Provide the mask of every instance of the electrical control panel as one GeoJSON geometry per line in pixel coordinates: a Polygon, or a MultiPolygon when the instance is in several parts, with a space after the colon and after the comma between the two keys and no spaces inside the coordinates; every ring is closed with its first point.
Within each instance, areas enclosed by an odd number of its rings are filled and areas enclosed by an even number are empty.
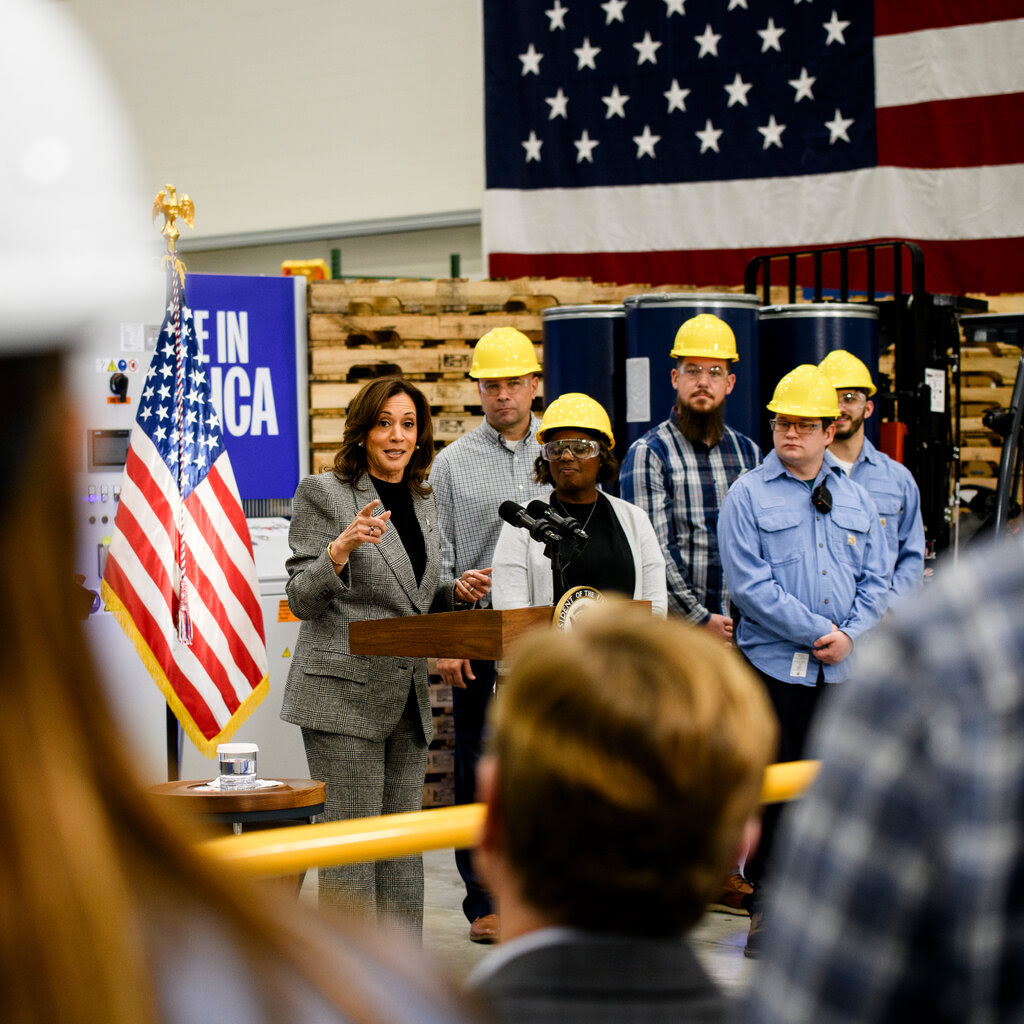
{"type": "Polygon", "coordinates": [[[78,543],[75,572],[85,577],[84,587],[98,591],[116,515],[131,432],[139,406],[139,402],[160,329],[159,324],[121,324],[119,336],[72,361],[72,385],[78,404],[80,458],[79,471],[74,474],[74,510],[78,543]]]}

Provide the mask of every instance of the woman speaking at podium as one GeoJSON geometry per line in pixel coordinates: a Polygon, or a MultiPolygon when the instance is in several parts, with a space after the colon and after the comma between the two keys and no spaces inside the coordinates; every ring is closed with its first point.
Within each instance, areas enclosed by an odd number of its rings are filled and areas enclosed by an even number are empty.
{"type": "MultiPolygon", "coordinates": [[[[326,783],[326,821],[420,810],[428,747],[433,731],[425,658],[352,655],[348,641],[349,622],[451,610],[456,602],[472,604],[490,590],[489,571],[467,570],[458,581],[440,581],[440,546],[434,498],[425,480],[434,452],[429,404],[420,390],[398,377],[371,380],[349,404],[342,443],[332,472],[305,477],[296,490],[290,529],[287,592],[290,608],[302,623],[286,685],[281,718],[301,726],[310,774],[326,783]]],[[[353,909],[422,930],[423,858],[407,857],[319,870],[319,902],[353,909]]]]}
{"type": "Polygon", "coordinates": [[[597,401],[581,393],[566,393],[547,406],[537,436],[542,452],[536,463],[536,480],[555,486],[547,502],[558,517],[574,519],[588,536],[586,542],[560,567],[546,556],[546,548],[526,531],[505,523],[495,549],[492,604],[496,609],[550,605],[573,587],[582,586],[651,602],[653,612],[664,617],[667,607],[665,564],[656,536],[646,513],[637,506],[599,490],[598,484],[616,479],[619,465],[612,451],[614,439],[608,414],[597,401]]]}

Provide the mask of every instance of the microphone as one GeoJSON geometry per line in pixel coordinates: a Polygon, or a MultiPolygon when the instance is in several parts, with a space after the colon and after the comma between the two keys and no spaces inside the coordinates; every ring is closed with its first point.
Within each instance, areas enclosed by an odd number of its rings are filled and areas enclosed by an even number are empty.
{"type": "Polygon", "coordinates": [[[564,534],[573,534],[581,543],[586,542],[588,536],[581,525],[572,517],[564,517],[555,512],[551,505],[539,499],[534,499],[527,507],[528,514],[536,519],[544,519],[551,523],[564,534]]]}
{"type": "Polygon", "coordinates": [[[507,500],[500,505],[498,511],[499,517],[504,521],[515,527],[527,527],[533,524],[532,518],[528,516],[525,508],[512,501],[507,500]]]}
{"type": "Polygon", "coordinates": [[[505,501],[499,506],[498,513],[500,518],[514,527],[526,529],[534,540],[557,544],[562,539],[562,535],[556,526],[542,518],[535,518],[528,514],[527,510],[513,501],[505,501]]]}

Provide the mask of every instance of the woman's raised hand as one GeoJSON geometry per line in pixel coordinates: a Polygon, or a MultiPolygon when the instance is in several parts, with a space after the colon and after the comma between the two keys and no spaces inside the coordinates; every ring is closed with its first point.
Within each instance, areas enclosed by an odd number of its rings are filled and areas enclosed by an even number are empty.
{"type": "Polygon", "coordinates": [[[380,515],[374,516],[372,511],[380,505],[379,501],[375,500],[365,506],[352,521],[328,546],[328,555],[335,566],[341,567],[346,563],[350,554],[363,543],[379,544],[387,528],[387,523],[391,516],[391,510],[384,510],[380,515]]]}

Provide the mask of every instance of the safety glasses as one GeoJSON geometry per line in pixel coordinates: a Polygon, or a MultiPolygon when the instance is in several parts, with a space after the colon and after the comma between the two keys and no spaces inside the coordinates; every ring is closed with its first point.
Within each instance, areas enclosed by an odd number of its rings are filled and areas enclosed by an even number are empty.
{"type": "Polygon", "coordinates": [[[555,461],[564,457],[565,453],[571,454],[574,459],[584,460],[594,458],[599,454],[600,446],[597,441],[588,439],[569,439],[548,442],[542,445],[541,450],[543,458],[549,462],[555,461]]]}
{"type": "Polygon", "coordinates": [[[837,398],[840,403],[845,405],[856,406],[866,404],[867,396],[865,393],[858,391],[837,391],[837,398]]]}
{"type": "Polygon", "coordinates": [[[793,421],[782,418],[774,418],[769,420],[769,424],[773,431],[785,434],[792,428],[800,435],[808,436],[816,430],[822,428],[822,424],[819,420],[807,421],[793,421]]]}

